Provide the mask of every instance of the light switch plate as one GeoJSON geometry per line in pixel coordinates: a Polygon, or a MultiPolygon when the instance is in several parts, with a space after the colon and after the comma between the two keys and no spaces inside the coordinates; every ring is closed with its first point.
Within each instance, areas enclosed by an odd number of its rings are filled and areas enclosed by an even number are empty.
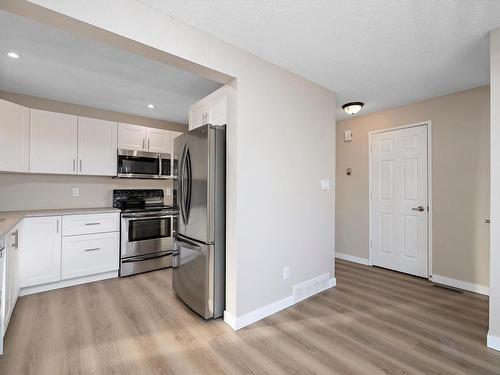
{"type": "Polygon", "coordinates": [[[73,197],[78,197],[79,195],[79,190],[78,188],[74,188],[73,187],[72,192],[73,197]]]}
{"type": "Polygon", "coordinates": [[[352,130],[345,130],[344,133],[344,141],[347,142],[352,141],[352,130]]]}
{"type": "Polygon", "coordinates": [[[165,193],[168,197],[169,196],[171,195],[171,191],[170,188],[166,188],[168,189],[165,189],[165,193]]]}
{"type": "Polygon", "coordinates": [[[330,190],[330,180],[322,180],[320,181],[321,185],[321,190],[330,190]]]}

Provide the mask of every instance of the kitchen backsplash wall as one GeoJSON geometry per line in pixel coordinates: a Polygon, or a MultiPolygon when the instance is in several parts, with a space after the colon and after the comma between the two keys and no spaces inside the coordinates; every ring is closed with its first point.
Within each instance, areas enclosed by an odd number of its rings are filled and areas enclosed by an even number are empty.
{"type": "Polygon", "coordinates": [[[172,180],[137,180],[115,179],[107,177],[78,176],[35,174],[0,174],[0,211],[9,211],[34,209],[110,207],[112,203],[112,189],[165,189],[165,204],[172,204],[172,195],[166,195],[168,188],[172,194],[172,180]],[[73,188],[79,188],[79,197],[73,197],[73,188]]]}

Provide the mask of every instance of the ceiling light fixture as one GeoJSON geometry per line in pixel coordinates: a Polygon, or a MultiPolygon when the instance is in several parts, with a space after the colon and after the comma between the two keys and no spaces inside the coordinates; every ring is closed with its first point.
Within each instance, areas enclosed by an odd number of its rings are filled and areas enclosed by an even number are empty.
{"type": "Polygon", "coordinates": [[[10,51],[6,53],[8,57],[15,59],[17,59],[21,56],[15,52],[11,51],[10,51]]]}
{"type": "Polygon", "coordinates": [[[351,102],[344,104],[342,107],[343,110],[350,115],[354,115],[358,113],[362,108],[364,105],[364,103],[362,102],[351,102]]]}
{"type": "Polygon", "coordinates": [[[148,104],[148,106],[147,107],[151,109],[154,109],[156,107],[152,104],[148,104]]]}

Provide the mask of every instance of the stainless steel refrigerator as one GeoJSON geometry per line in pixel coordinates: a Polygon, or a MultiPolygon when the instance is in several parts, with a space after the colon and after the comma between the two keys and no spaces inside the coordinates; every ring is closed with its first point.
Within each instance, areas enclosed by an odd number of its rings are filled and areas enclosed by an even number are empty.
{"type": "Polygon", "coordinates": [[[206,319],[217,318],[223,315],[225,304],[225,138],[225,126],[204,125],[177,137],[174,141],[174,175],[178,176],[174,181],[174,205],[179,211],[174,237],[173,266],[173,288],[177,296],[194,311],[206,319]]]}

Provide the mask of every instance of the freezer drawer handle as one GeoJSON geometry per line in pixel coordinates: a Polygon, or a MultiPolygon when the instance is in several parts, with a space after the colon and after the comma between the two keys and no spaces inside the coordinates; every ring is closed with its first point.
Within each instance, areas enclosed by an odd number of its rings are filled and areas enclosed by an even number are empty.
{"type": "Polygon", "coordinates": [[[99,248],[88,248],[90,249],[86,249],[83,251],[88,252],[97,251],[101,249],[99,248]]]}
{"type": "Polygon", "coordinates": [[[153,259],[161,258],[167,256],[172,255],[173,252],[171,251],[167,252],[160,255],[155,255],[147,257],[138,257],[130,258],[122,260],[122,263],[129,263],[136,262],[145,261],[153,259]]]}
{"type": "Polygon", "coordinates": [[[89,223],[85,223],[86,226],[101,225],[101,223],[99,222],[93,222],[89,223]]]}
{"type": "Polygon", "coordinates": [[[182,240],[179,240],[178,236],[176,239],[176,240],[178,243],[182,245],[182,247],[195,251],[201,251],[201,247],[197,245],[191,244],[182,240]]]}

